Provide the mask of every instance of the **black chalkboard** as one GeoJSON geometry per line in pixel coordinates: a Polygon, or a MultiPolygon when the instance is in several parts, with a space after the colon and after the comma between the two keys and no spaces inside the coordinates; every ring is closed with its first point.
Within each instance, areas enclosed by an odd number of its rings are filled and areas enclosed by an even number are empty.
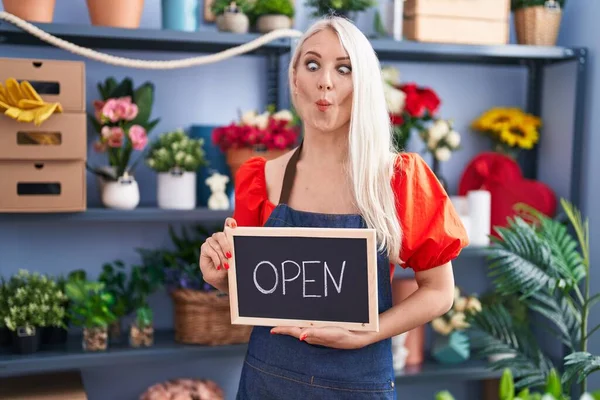
{"type": "Polygon", "coordinates": [[[232,259],[230,263],[229,277],[232,323],[239,324],[273,326],[277,325],[310,326],[341,326],[355,330],[378,330],[377,299],[376,285],[377,275],[375,234],[373,230],[364,229],[239,227],[225,230],[233,248],[232,259]]]}

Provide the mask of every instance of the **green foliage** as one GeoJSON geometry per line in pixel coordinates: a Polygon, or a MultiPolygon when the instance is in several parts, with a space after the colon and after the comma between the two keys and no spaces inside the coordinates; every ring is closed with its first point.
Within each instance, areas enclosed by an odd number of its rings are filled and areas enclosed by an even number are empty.
{"type": "Polygon", "coordinates": [[[19,270],[17,274],[13,276],[2,285],[3,289],[0,298],[0,313],[3,317],[3,322],[9,330],[15,331],[19,328],[25,328],[29,330],[35,327],[44,327],[48,326],[65,327],[64,321],[66,297],[54,280],[45,275],[37,273],[31,273],[26,270],[19,270]]]}
{"type": "MultiPolygon", "coordinates": [[[[522,8],[532,7],[537,6],[543,6],[549,1],[547,0],[511,0],[511,8],[512,10],[516,10],[522,8]]],[[[566,0],[556,0],[561,9],[565,7],[566,0]]]]}
{"type": "Polygon", "coordinates": [[[104,283],[91,281],[80,279],[72,279],[66,283],[66,293],[71,303],[69,313],[71,321],[74,325],[87,328],[107,327],[118,318],[111,310],[115,303],[114,297],[110,293],[106,291],[104,283]]]}
{"type": "MultiPolygon", "coordinates": [[[[223,14],[227,8],[229,8],[232,1],[230,0],[215,0],[211,5],[211,9],[212,13],[216,16],[223,14]]],[[[246,0],[236,0],[235,2],[236,6],[239,10],[245,14],[249,14],[253,12],[253,2],[246,0]]]]}
{"type": "Polygon", "coordinates": [[[256,0],[252,13],[254,18],[264,15],[283,15],[293,19],[295,12],[293,3],[289,0],[256,0]]]}
{"type": "Polygon", "coordinates": [[[178,169],[182,171],[195,172],[199,167],[208,165],[205,158],[204,143],[204,139],[200,138],[196,139],[189,138],[181,128],[172,132],[165,133],[159,136],[151,145],[146,161],[147,165],[154,170],[158,172],[167,172],[178,169]]]}
{"type": "Polygon", "coordinates": [[[135,322],[136,321],[137,328],[143,329],[152,325],[153,319],[153,314],[152,310],[148,307],[144,306],[137,309],[135,322]]]}
{"type": "Polygon", "coordinates": [[[351,12],[357,12],[364,11],[376,4],[375,0],[306,0],[305,5],[306,6],[314,9],[312,16],[317,17],[327,15],[333,12],[339,15],[346,15],[351,12]]]}

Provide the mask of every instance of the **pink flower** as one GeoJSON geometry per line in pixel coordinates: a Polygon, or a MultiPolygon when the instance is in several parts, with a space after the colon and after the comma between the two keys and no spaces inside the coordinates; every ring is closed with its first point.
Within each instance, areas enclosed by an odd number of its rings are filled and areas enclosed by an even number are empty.
{"type": "Polygon", "coordinates": [[[132,121],[138,114],[138,109],[137,105],[131,102],[131,97],[127,96],[126,97],[116,98],[112,98],[106,101],[102,108],[102,114],[105,118],[114,123],[123,120],[127,120],[132,121]]]}
{"type": "Polygon", "coordinates": [[[111,128],[110,129],[110,135],[108,138],[108,146],[113,148],[117,148],[123,146],[124,134],[123,130],[119,127],[113,127],[111,128]]]}
{"type": "Polygon", "coordinates": [[[102,109],[102,116],[112,122],[117,122],[120,118],[118,113],[119,101],[120,100],[114,99],[111,99],[107,100],[102,109]]]}
{"type": "Polygon", "coordinates": [[[104,107],[105,103],[104,101],[95,100],[94,102],[93,100],[93,104],[95,112],[95,116],[98,121],[101,121],[102,115],[102,111],[104,107]]]}
{"type": "Polygon", "coordinates": [[[138,150],[143,150],[146,145],[148,141],[147,135],[145,130],[142,126],[138,125],[133,125],[129,130],[129,137],[131,141],[133,149],[138,150]]]}

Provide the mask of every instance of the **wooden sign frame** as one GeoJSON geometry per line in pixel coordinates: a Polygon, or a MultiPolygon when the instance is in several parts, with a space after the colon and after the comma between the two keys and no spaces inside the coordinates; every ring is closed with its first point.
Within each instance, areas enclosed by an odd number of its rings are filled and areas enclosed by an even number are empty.
{"type": "Polygon", "coordinates": [[[231,318],[231,324],[262,326],[328,327],[340,327],[355,331],[379,331],[377,259],[376,234],[374,229],[344,228],[311,228],[289,227],[239,227],[233,228],[225,227],[225,234],[232,247],[232,257],[228,261],[229,267],[228,278],[231,318]],[[335,321],[303,320],[277,318],[245,317],[239,315],[235,249],[234,240],[235,236],[257,236],[292,237],[355,238],[366,239],[367,246],[368,308],[368,323],[335,321]]]}

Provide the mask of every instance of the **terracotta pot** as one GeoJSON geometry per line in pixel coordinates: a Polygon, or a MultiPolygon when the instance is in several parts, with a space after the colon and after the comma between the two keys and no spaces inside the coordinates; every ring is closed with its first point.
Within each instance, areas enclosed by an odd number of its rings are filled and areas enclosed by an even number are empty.
{"type": "Polygon", "coordinates": [[[27,21],[36,22],[48,23],[52,22],[55,8],[55,0],[2,0],[3,6],[5,11],[27,21]]]}
{"type": "MultiPolygon", "coordinates": [[[[423,363],[424,359],[425,335],[425,324],[408,332],[404,345],[404,347],[409,351],[405,361],[405,365],[418,365],[423,363]]],[[[406,299],[408,297],[418,289],[418,285],[415,279],[407,278],[397,278],[392,281],[392,290],[393,304],[395,305],[406,299]]]]}
{"type": "Polygon", "coordinates": [[[270,160],[278,157],[284,154],[289,151],[288,149],[282,150],[259,150],[251,148],[240,148],[236,149],[230,149],[226,151],[226,161],[230,168],[231,172],[231,175],[235,180],[235,176],[240,166],[249,159],[257,156],[265,158],[266,160],[270,160]]]}
{"type": "Polygon", "coordinates": [[[552,46],[556,45],[558,35],[561,23],[562,13],[561,9],[553,9],[543,6],[528,7],[522,8],[514,11],[515,21],[515,27],[518,44],[529,45],[548,46],[552,46]]]}
{"type": "Polygon", "coordinates": [[[87,0],[88,10],[92,25],[126,28],[138,28],[140,24],[142,12],[144,7],[144,0],[87,0]]]}

